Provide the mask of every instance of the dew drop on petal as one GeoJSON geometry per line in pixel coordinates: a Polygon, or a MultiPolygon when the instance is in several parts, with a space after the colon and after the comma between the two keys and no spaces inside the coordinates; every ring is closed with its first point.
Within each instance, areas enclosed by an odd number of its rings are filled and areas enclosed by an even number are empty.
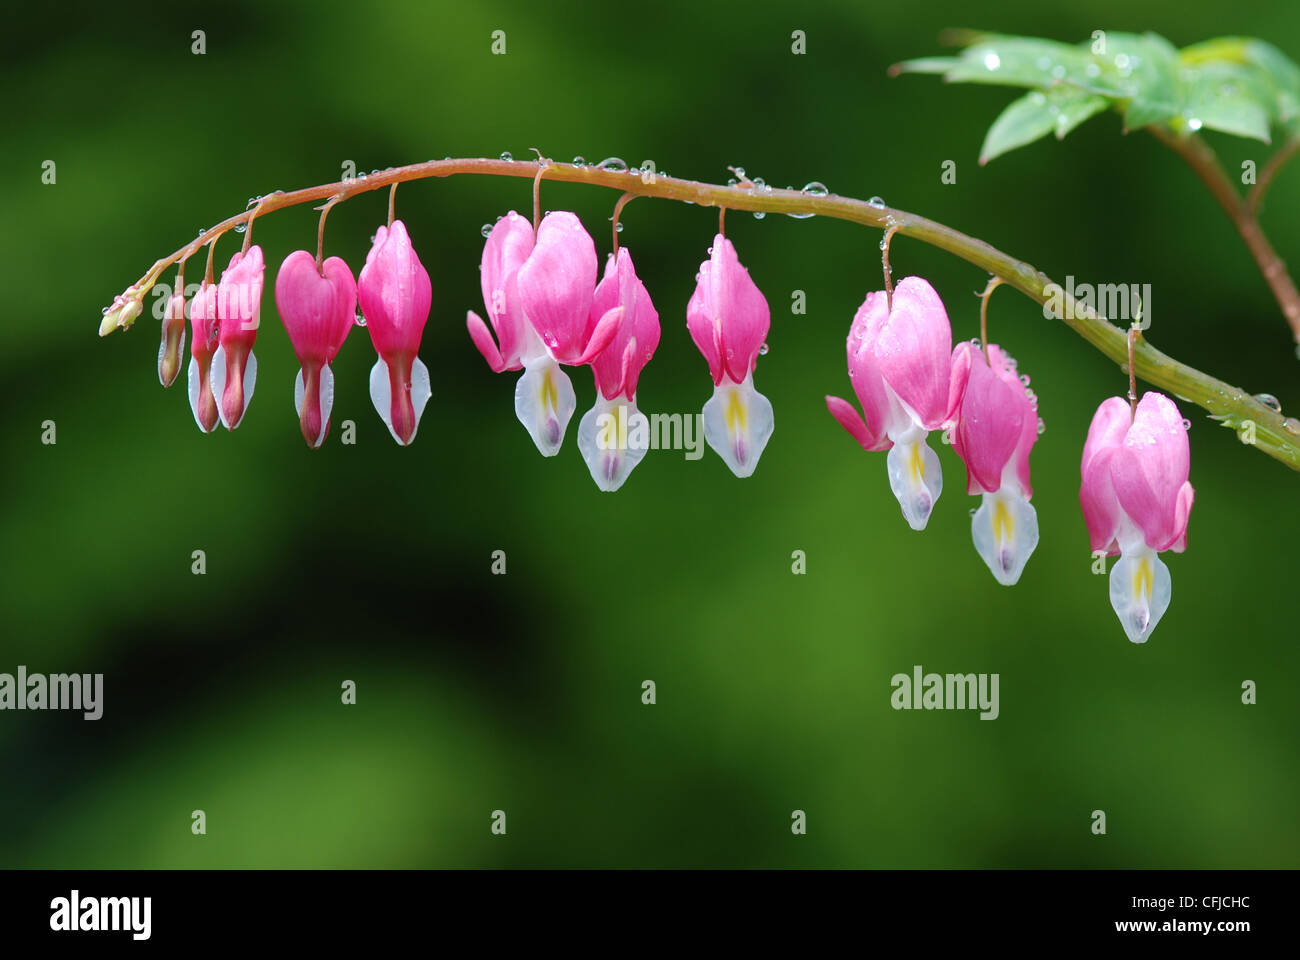
{"type": "Polygon", "coordinates": [[[1037,432],[1040,437],[1046,432],[1046,426],[1043,418],[1039,417],[1038,419],[1037,432]]]}
{"type": "Polygon", "coordinates": [[[488,238],[492,232],[493,226],[492,224],[484,223],[481,228],[481,234],[484,238],[488,238]]]}
{"type": "Polygon", "coordinates": [[[768,354],[770,349],[768,344],[765,342],[760,346],[758,351],[759,355],[764,356],[768,354]]]}
{"type": "Polygon", "coordinates": [[[355,324],[362,327],[366,326],[366,319],[362,311],[358,309],[355,318],[355,324]]]}
{"type": "Polygon", "coordinates": [[[1182,426],[1185,431],[1190,431],[1192,424],[1190,419],[1184,418],[1182,421],[1182,426]]]}

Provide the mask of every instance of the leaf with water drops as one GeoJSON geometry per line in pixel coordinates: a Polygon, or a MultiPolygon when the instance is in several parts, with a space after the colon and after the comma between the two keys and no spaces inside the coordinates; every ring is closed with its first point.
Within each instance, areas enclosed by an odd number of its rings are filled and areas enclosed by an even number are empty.
{"type": "Polygon", "coordinates": [[[965,48],[958,56],[922,58],[898,63],[890,72],[941,74],[946,81],[1027,87],[1050,99],[1044,101],[1023,97],[1011,104],[990,130],[981,162],[1054,131],[1060,139],[1085,120],[1110,106],[1122,112],[1126,131],[1158,125],[1181,135],[1207,129],[1269,142],[1273,127],[1300,136],[1300,68],[1273,45],[1251,38],[1219,38],[1179,50],[1158,34],[1107,32],[1103,41],[1085,41],[1076,45],[1035,38],[990,34],[970,34],[965,48]],[[1046,109],[1055,97],[1058,110],[1050,126],[1046,109]]]}
{"type": "Polygon", "coordinates": [[[1087,119],[1106,108],[1107,100],[1103,97],[1073,88],[1061,87],[1046,91],[1034,90],[1011,103],[990,127],[980,152],[980,163],[983,164],[1001,154],[1052,133],[1060,138],[1087,119]]]}

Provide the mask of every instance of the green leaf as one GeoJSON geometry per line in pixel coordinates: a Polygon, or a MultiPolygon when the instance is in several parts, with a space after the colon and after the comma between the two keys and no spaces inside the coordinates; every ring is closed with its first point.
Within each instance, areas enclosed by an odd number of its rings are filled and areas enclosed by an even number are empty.
{"type": "Polygon", "coordinates": [[[989,129],[982,146],[979,161],[981,166],[997,156],[1054,132],[1059,140],[1077,126],[1109,105],[1107,98],[1073,88],[1058,87],[1048,91],[1032,91],[1009,104],[989,129]]]}
{"type": "Polygon", "coordinates": [[[944,74],[953,69],[960,61],[955,57],[932,57],[908,60],[894,65],[889,70],[891,75],[896,75],[901,73],[944,74]]]}
{"type": "Polygon", "coordinates": [[[1157,33],[1108,32],[1102,43],[1065,44],[1050,40],[986,33],[967,33],[968,46],[957,56],[916,59],[899,64],[891,71],[941,74],[946,81],[1019,86],[1044,94],[1046,101],[1022,98],[1010,105],[994,124],[986,137],[983,161],[1054,131],[1060,138],[1089,117],[1113,104],[1122,112],[1126,131],[1155,125],[1182,132],[1208,129],[1269,142],[1273,127],[1282,127],[1292,136],[1300,136],[1300,67],[1272,45],[1254,38],[1227,37],[1208,40],[1180,51],[1157,33]]]}
{"type": "Polygon", "coordinates": [[[1274,120],[1288,129],[1293,136],[1300,136],[1300,67],[1274,46],[1258,39],[1248,39],[1245,45],[1245,56],[1248,63],[1260,70],[1273,89],[1274,97],[1274,120]]]}
{"type": "Polygon", "coordinates": [[[1270,125],[1276,114],[1276,95],[1271,83],[1257,70],[1231,63],[1209,62],[1199,67],[1187,69],[1188,81],[1184,112],[1189,129],[1208,128],[1231,134],[1270,142],[1270,125]]]}
{"type": "Polygon", "coordinates": [[[1060,105],[1060,111],[1056,118],[1055,135],[1059,141],[1089,118],[1107,109],[1111,103],[1108,98],[1079,90],[1072,99],[1060,105]]]}
{"type": "Polygon", "coordinates": [[[1082,75],[1087,63],[1087,54],[1074,46],[1053,41],[1030,38],[987,35],[965,50],[955,65],[944,75],[948,82],[968,82],[1041,88],[1052,86],[1063,82],[1072,75],[1082,75]]]}

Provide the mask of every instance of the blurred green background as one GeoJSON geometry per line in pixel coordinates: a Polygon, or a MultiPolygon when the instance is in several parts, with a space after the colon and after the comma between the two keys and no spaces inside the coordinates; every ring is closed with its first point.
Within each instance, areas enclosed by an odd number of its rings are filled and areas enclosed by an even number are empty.
{"type": "MultiPolygon", "coordinates": [[[[1096,29],[1159,30],[1179,46],[1224,33],[1259,35],[1300,58],[1300,5],[1092,0],[1061,6],[1006,0],[977,9],[960,2],[566,6],[559,3],[266,4],[32,5],[11,11],[4,41],[5,175],[0,185],[7,320],[1,327],[0,671],[105,673],[105,716],[0,712],[0,867],[359,866],[1297,867],[1300,858],[1295,585],[1298,477],[1188,406],[1196,499],[1187,554],[1170,556],[1174,603],[1147,646],[1128,644],[1091,563],[1077,500],[1079,454],[1092,410],[1127,386],[1116,366],[1013,292],[993,298],[991,330],[1032,377],[1047,428],[1032,457],[1041,542],[1017,588],[999,588],[973,550],[961,463],[941,447],[946,490],[924,535],[909,531],[888,488],[883,455],[865,455],[825,413],[823,394],[851,395],[842,346],[854,308],[879,281],[877,233],[847,223],[732,214],[727,232],[773,307],[773,327],[755,381],[775,406],[777,429],[754,477],[739,482],[716,457],[652,451],[617,495],[598,493],[575,447],[577,416],[556,459],[541,459],[512,414],[513,375],[492,376],[464,331],[465,310],[479,310],[480,225],[530,202],[527,181],[464,177],[403,186],[397,206],[432,277],[435,306],[422,343],[434,393],[413,447],[396,447],[368,402],[369,338],[356,330],[338,358],[334,432],[321,452],[304,447],[291,403],[296,363],[273,307],[273,268],[293,249],[313,246],[316,217],[306,206],[265,218],[255,230],[269,262],[256,395],[238,433],[199,434],[180,383],[167,393],[156,382],[157,322],[148,311],[128,333],[97,340],[99,309],[154,262],[260,193],[337,180],[347,160],[362,171],[450,154],[649,159],[673,175],[724,182],[733,164],[778,186],[821,180],[837,193],[880,197],[983,238],[1063,280],[1153,284],[1151,342],[1182,360],[1300,409],[1296,353],[1274,300],[1223,215],[1182,164],[1147,135],[1121,136],[1115,113],[978,167],[983,130],[1017,92],[885,76],[889,63],[938,52],[941,28],[962,25],[1081,41],[1096,29]],[[891,710],[890,677],[912,669],[1001,674],[1001,716],[891,710]],[[340,445],[338,423],[356,420],[357,445],[340,445]],[[190,834],[191,810],[207,812],[207,836],[190,834]],[[1258,705],[1241,705],[1242,681],[1259,683],[1258,705]],[[808,835],[790,833],[792,810],[807,811],[808,835]],[[808,314],[790,315],[793,290],[807,291],[808,314]],[[1108,835],[1090,833],[1092,810],[1106,810],[1108,835]],[[206,550],[207,575],[190,574],[192,550],[206,550]],[[490,575],[495,549],[507,551],[508,575],[490,575]],[[495,809],[507,811],[508,835],[488,831],[495,809]],[[343,680],[357,682],[358,704],[340,705],[343,680]],[[806,31],[807,55],[790,54],[792,30],[806,31]],[[807,575],[791,575],[791,551],[806,551],[807,575]],[[496,29],[507,31],[507,55],[489,53],[496,29]],[[45,419],[57,421],[57,445],[40,443],[45,419]],[[206,31],[207,54],[190,54],[194,29],[206,31]],[[645,679],[657,682],[657,705],[640,703],[645,679]],[[46,159],[57,161],[57,184],[40,183],[46,159]],[[957,161],[957,184],[939,181],[947,159],[957,161]]],[[[706,365],[685,333],[685,307],[717,222],[714,210],[642,199],[625,210],[623,236],[663,318],[663,343],[639,382],[643,411],[694,412],[711,393],[706,365]]],[[[977,269],[905,238],[894,243],[895,275],[924,274],[946,299],[956,338],[977,335],[977,269]]],[[[326,248],[359,269],[387,195],[354,198],[331,213],[326,248]]],[[[1300,168],[1273,187],[1262,220],[1282,255],[1300,263],[1300,168]]],[[[606,255],[612,191],[547,184],[544,206],[578,211],[606,255]]],[[[1211,136],[1230,171],[1268,151],[1253,141],[1211,136]]],[[[580,415],[594,399],[589,373],[573,370],[580,415]]]]}

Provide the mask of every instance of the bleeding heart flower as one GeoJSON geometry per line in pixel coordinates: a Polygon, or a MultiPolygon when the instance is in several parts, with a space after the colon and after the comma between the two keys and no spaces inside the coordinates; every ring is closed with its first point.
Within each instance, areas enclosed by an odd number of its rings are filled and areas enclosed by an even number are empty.
{"type": "Polygon", "coordinates": [[[687,326],[693,340],[708,362],[715,386],[714,393],[703,409],[705,438],[737,477],[751,476],[774,429],[773,408],[768,400],[753,387],[753,371],[770,327],[770,310],[765,298],[741,263],[732,242],[719,233],[710,249],[710,259],[701,265],[696,288],[687,306],[687,326]]]}
{"type": "Polygon", "coordinates": [[[212,358],[218,344],[218,290],[217,285],[203,282],[190,306],[191,342],[191,359],[188,370],[188,389],[190,404],[197,424],[202,432],[209,433],[215,430],[220,421],[210,377],[212,358]]]}
{"type": "Polygon", "coordinates": [[[355,322],[357,289],[351,270],[341,258],[331,256],[322,263],[322,272],[317,270],[315,257],[306,250],[292,252],[283,262],[276,277],[275,296],[277,307],[301,367],[295,382],[295,406],[304,438],[311,448],[320,448],[328,432],[334,393],[334,376],[330,366],[355,322]]]}
{"type": "MultiPolygon", "coordinates": [[[[541,343],[541,352],[533,353],[534,347],[526,332],[504,336],[501,351],[503,365],[513,355],[526,369],[516,386],[515,412],[544,456],[556,455],[577,403],[572,384],[559,365],[586,365],[606,347],[616,332],[621,312],[591,317],[597,267],[594,242],[573,213],[560,211],[546,214],[536,232],[535,243],[515,272],[513,288],[510,271],[527,240],[522,225],[507,218],[495,227],[484,254],[485,300],[490,318],[497,311],[506,320],[502,328],[516,330],[518,308],[541,343]],[[493,245],[498,230],[503,231],[499,245],[493,245]]],[[[483,340],[486,330],[476,332],[471,321],[471,334],[491,365],[494,359],[483,340]]]]}
{"type": "Polygon", "coordinates": [[[415,252],[402,220],[394,220],[391,226],[380,226],[359,277],[358,293],[368,332],[379,357],[371,371],[370,388],[372,403],[398,444],[409,445],[415,436],[419,420],[431,394],[428,369],[417,355],[431,305],[431,284],[429,276],[415,252]]]}
{"type": "Polygon", "coordinates": [[[849,374],[865,415],[865,421],[847,401],[837,397],[826,396],[827,407],[836,420],[868,451],[888,450],[887,467],[891,488],[907,521],[914,530],[923,530],[942,489],[942,475],[937,455],[925,443],[929,431],[942,428],[955,414],[955,402],[950,401],[951,329],[942,301],[929,283],[918,277],[906,277],[895,287],[891,305],[885,291],[870,292],[855,315],[847,341],[849,374]]]}
{"type": "Polygon", "coordinates": [[[960,408],[953,436],[953,448],[966,465],[969,495],[982,495],[982,504],[972,517],[972,537],[977,551],[1000,584],[1015,585],[1037,544],[1039,535],[1036,512],[1029,502],[1032,492],[1029,470],[1029,454],[1038,436],[1037,406],[1016,370],[1015,361],[995,344],[989,344],[987,361],[978,343],[963,342],[953,352],[950,397],[960,408]]]}
{"type": "Polygon", "coordinates": [[[534,249],[534,233],[531,223],[513,210],[495,224],[485,244],[480,270],[480,279],[486,311],[496,337],[495,341],[483,320],[473,310],[467,313],[467,327],[472,340],[494,372],[527,368],[515,391],[516,414],[544,456],[552,456],[558,451],[568,419],[576,405],[571,385],[527,319],[519,293],[518,272],[534,249]],[[560,414],[567,403],[567,413],[560,414]]]}
{"type": "Polygon", "coordinates": [[[218,346],[212,357],[209,375],[222,425],[231,431],[240,425],[254,392],[257,372],[257,362],[252,350],[260,322],[260,309],[263,290],[264,262],[260,246],[252,245],[247,251],[236,253],[223,273],[217,291],[218,346]]]}
{"type": "Polygon", "coordinates": [[[649,422],[635,405],[638,376],[657,348],[661,333],[658,315],[625,247],[607,260],[604,276],[594,293],[589,322],[595,329],[608,314],[621,316],[616,332],[606,347],[591,361],[597,392],[595,404],[581,419],[577,443],[594,481],[602,491],[616,491],[643,457],[649,445],[649,422]]]}
{"type": "Polygon", "coordinates": [[[1146,392],[1132,415],[1127,400],[1113,396],[1102,403],[1093,418],[1082,457],[1080,500],[1094,553],[1122,554],[1110,573],[1110,601],[1131,642],[1145,643],[1168,607],[1171,597],[1171,578],[1167,567],[1156,555],[1163,550],[1184,551],[1186,544],[1186,528],[1195,496],[1189,480],[1190,449],[1183,420],[1175,404],[1161,393],[1146,392]]]}

